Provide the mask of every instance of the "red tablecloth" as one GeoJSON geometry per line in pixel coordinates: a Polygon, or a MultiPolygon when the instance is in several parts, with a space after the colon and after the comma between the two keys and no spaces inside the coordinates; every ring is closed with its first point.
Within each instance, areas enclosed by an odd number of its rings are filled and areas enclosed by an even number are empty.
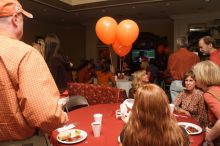
{"type": "MultiPolygon", "coordinates": [[[[119,104],[97,104],[99,105],[95,105],[78,109],[70,112],[69,114],[68,112],[69,119],[69,123],[74,122],[80,123],[75,127],[77,128],[85,131],[89,134],[88,135],[87,139],[80,143],[73,145],[82,146],[118,146],[118,142],[117,139],[124,125],[123,121],[115,118],[115,111],[119,108],[119,104]],[[95,114],[96,113],[102,113],[103,115],[103,123],[102,127],[101,136],[97,138],[94,137],[92,131],[91,126],[91,122],[93,122],[93,114],[95,114]]],[[[193,142],[189,145],[191,146],[199,146],[201,145],[204,138],[204,133],[198,135],[190,136],[190,141],[193,142]]],[[[59,143],[56,139],[58,133],[59,132],[55,131],[52,134],[51,139],[51,143],[55,146],[65,146],[65,144],[63,144],[59,143]]],[[[197,124],[197,123],[194,119],[190,118],[177,117],[177,120],[183,122],[189,122],[197,124]]]]}

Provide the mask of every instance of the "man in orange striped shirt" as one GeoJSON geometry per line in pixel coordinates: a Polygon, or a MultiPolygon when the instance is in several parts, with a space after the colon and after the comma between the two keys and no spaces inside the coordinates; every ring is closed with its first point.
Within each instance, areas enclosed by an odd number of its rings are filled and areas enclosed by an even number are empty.
{"type": "Polygon", "coordinates": [[[49,134],[55,129],[62,126],[68,119],[67,115],[62,110],[61,106],[58,104],[59,92],[44,60],[37,50],[19,40],[23,34],[23,15],[24,15],[32,19],[33,15],[23,10],[21,4],[16,0],[0,0],[0,102],[0,146],[6,146],[10,145],[17,146],[28,145],[36,146],[34,145],[42,146],[46,144],[34,144],[35,141],[40,141],[36,137],[36,131],[38,130],[49,134]]]}

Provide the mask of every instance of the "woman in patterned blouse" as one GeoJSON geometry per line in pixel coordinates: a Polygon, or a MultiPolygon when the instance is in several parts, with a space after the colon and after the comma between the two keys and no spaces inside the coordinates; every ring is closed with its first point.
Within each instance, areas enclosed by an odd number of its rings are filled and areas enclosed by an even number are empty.
{"type": "Polygon", "coordinates": [[[195,88],[195,76],[193,72],[193,71],[190,70],[184,74],[183,85],[185,88],[177,97],[174,103],[175,105],[175,111],[178,113],[183,113],[187,115],[191,116],[197,120],[203,128],[205,128],[207,124],[207,112],[203,97],[203,93],[202,91],[195,88]]]}

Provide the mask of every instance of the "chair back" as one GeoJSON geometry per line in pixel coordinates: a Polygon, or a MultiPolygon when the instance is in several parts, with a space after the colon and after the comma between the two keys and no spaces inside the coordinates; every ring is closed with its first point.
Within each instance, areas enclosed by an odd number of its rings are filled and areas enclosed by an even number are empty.
{"type": "Polygon", "coordinates": [[[89,106],[89,104],[85,97],[78,95],[73,96],[75,95],[71,95],[69,98],[69,100],[65,106],[65,108],[67,112],[81,107],[89,106]]]}
{"type": "Polygon", "coordinates": [[[97,104],[114,103],[122,103],[127,97],[125,90],[123,90],[116,88],[108,86],[102,86],[93,84],[77,83],[68,83],[69,93],[69,95],[80,95],[86,98],[90,106],[91,105],[97,104]]]}

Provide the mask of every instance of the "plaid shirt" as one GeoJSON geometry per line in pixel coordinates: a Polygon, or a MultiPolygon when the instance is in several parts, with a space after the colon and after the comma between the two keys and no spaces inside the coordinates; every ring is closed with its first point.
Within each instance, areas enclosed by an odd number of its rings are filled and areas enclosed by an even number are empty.
{"type": "Polygon", "coordinates": [[[0,141],[18,140],[25,139],[32,136],[37,129],[39,129],[46,133],[49,133],[53,130],[61,126],[66,122],[66,118],[65,114],[62,109],[58,104],[59,92],[52,77],[48,68],[43,58],[39,53],[39,52],[30,46],[20,41],[12,39],[2,36],[0,36],[0,141]]]}

